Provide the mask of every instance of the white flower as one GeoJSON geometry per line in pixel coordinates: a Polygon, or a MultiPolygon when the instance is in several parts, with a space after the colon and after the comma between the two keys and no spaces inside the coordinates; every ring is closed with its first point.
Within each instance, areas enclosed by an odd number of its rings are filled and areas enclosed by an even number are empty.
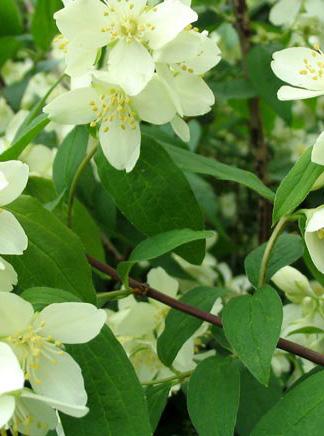
{"type": "Polygon", "coordinates": [[[313,147],[312,152],[311,161],[319,165],[324,165],[324,132],[322,132],[317,139],[313,147]]]}
{"type": "Polygon", "coordinates": [[[286,26],[291,26],[294,22],[302,6],[303,0],[278,0],[275,4],[270,11],[269,19],[272,24],[279,26],[285,25],[286,26]]]}
{"type": "Polygon", "coordinates": [[[208,71],[219,63],[221,59],[220,50],[215,39],[210,38],[207,31],[200,33],[194,29],[183,31],[173,40],[166,45],[161,49],[156,51],[154,55],[156,62],[169,64],[173,70],[180,72],[187,72],[191,74],[201,75],[208,71]]]}
{"type": "Polygon", "coordinates": [[[27,238],[23,229],[13,214],[1,208],[9,204],[19,197],[26,185],[28,180],[28,166],[19,161],[8,161],[0,163],[0,254],[20,255],[27,247],[27,238]]]}
{"type": "Polygon", "coordinates": [[[100,123],[99,134],[100,144],[107,159],[114,167],[120,170],[124,169],[128,172],[132,170],[138,159],[140,152],[141,135],[139,121],[143,120],[155,124],[163,124],[168,122],[175,116],[175,109],[158,77],[154,76],[143,91],[136,96],[130,97],[117,85],[109,83],[110,76],[106,73],[98,74],[101,80],[96,80],[92,86],[75,89],[58,97],[46,106],[44,110],[53,121],[64,124],[89,124],[95,126],[100,123]]]}
{"type": "Polygon", "coordinates": [[[307,218],[305,232],[304,237],[306,245],[312,260],[317,269],[324,274],[324,206],[319,207],[314,209],[309,209],[304,211],[307,218]]]}
{"type": "Polygon", "coordinates": [[[277,93],[280,100],[293,100],[304,99],[324,95],[324,56],[322,52],[308,48],[296,47],[281,50],[273,54],[273,59],[271,66],[274,73],[282,80],[293,86],[282,86],[277,93]]]}
{"type": "Polygon", "coordinates": [[[191,74],[187,72],[177,72],[173,71],[165,64],[157,64],[156,68],[158,76],[163,83],[174,105],[174,107],[178,115],[174,118],[171,124],[176,134],[185,141],[190,140],[189,128],[184,125],[184,122],[181,118],[185,116],[195,116],[202,115],[210,111],[212,106],[215,102],[215,98],[213,93],[204,80],[199,76],[191,74]]]}
{"type": "Polygon", "coordinates": [[[63,344],[79,344],[88,342],[99,333],[106,319],[106,313],[87,303],[69,303],[51,304],[39,312],[34,312],[32,305],[15,294],[0,293],[0,339],[9,344],[17,356],[27,379],[36,393],[51,398],[51,405],[57,401],[56,408],[73,416],[83,416],[87,411],[86,405],[87,397],[80,368],[70,355],[63,350],[63,344]]]}
{"type": "Polygon", "coordinates": [[[305,297],[309,297],[314,298],[315,294],[311,286],[309,281],[306,276],[301,273],[296,269],[290,266],[285,266],[278,271],[273,275],[271,279],[286,295],[288,299],[292,302],[297,304],[301,304],[305,297]]]}
{"type": "MultiPolygon", "coordinates": [[[[3,97],[0,97],[0,133],[4,132],[7,127],[8,124],[14,115],[14,114],[12,110],[3,97]]],[[[4,151],[0,149],[0,152],[4,151]]]]}
{"type": "Polygon", "coordinates": [[[20,160],[24,162],[29,166],[30,176],[41,177],[51,179],[52,175],[53,164],[57,150],[56,148],[50,148],[41,144],[36,144],[34,145],[29,145],[20,156],[20,160]]]}
{"type": "Polygon", "coordinates": [[[6,260],[1,257],[0,258],[0,292],[8,292],[12,291],[13,287],[13,286],[17,285],[18,279],[17,273],[16,273],[14,269],[6,260]]]}
{"type": "Polygon", "coordinates": [[[22,80],[25,75],[28,71],[32,69],[33,65],[33,61],[31,59],[27,59],[21,62],[15,62],[10,59],[9,58],[3,66],[1,70],[1,75],[3,78],[6,85],[10,85],[22,80]]]}
{"type": "Polygon", "coordinates": [[[152,51],[161,48],[176,37],[186,26],[197,19],[197,14],[189,7],[179,0],[167,0],[153,7],[146,6],[146,0],[110,0],[105,3],[98,0],[76,0],[68,4],[54,15],[58,27],[65,38],[61,43],[63,49],[67,54],[66,60],[68,67],[67,73],[80,75],[87,71],[95,62],[98,49],[107,45],[111,45],[108,57],[108,68],[112,76],[129,95],[135,95],[142,91],[154,74],[154,61],[152,57],[152,51]]]}

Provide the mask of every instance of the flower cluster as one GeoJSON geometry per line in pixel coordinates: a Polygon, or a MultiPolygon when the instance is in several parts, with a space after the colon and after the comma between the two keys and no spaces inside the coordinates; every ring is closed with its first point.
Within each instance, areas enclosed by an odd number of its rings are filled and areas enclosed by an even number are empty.
{"type": "Polygon", "coordinates": [[[201,76],[217,64],[220,60],[220,51],[215,40],[211,39],[206,31],[200,32],[190,24],[197,20],[197,14],[190,7],[180,0],[165,0],[156,6],[149,6],[145,0],[75,0],[66,3],[64,8],[55,14],[56,23],[61,33],[56,39],[56,45],[64,54],[66,65],[65,73],[71,76],[72,90],[56,98],[44,108],[50,119],[63,124],[89,124],[93,127],[99,127],[99,140],[104,153],[111,165],[120,170],[132,171],[139,157],[141,140],[140,121],[159,125],[170,123],[176,134],[186,141],[190,138],[189,127],[182,118],[206,114],[214,103],[214,95],[201,76]]]}
{"type": "Polygon", "coordinates": [[[58,422],[56,410],[75,417],[83,417],[88,411],[87,404],[87,396],[80,367],[65,350],[63,344],[79,344],[88,342],[99,333],[106,319],[106,313],[90,304],[84,303],[67,303],[51,304],[39,312],[35,312],[32,305],[17,295],[12,293],[0,292],[0,428],[10,429],[13,434],[23,433],[29,435],[45,436],[50,429],[55,429],[58,422]]]}

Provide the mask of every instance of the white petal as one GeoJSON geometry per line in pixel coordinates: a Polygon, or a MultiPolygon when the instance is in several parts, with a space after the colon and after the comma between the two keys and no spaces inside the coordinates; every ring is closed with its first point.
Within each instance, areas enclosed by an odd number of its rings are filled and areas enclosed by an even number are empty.
{"type": "Polygon", "coordinates": [[[179,284],[177,280],[171,276],[161,267],[153,268],[149,271],[147,277],[147,283],[152,287],[172,297],[176,297],[177,292],[179,288],[179,284]]]}
{"type": "Polygon", "coordinates": [[[126,172],[130,172],[134,167],[139,157],[140,153],[141,134],[139,124],[136,125],[135,129],[133,129],[127,124],[123,130],[118,121],[114,121],[106,125],[102,124],[99,131],[99,137],[101,146],[106,157],[110,164],[115,168],[119,170],[126,170],[126,172]],[[109,127],[109,130],[105,132],[105,128],[109,127]]]}
{"type": "Polygon", "coordinates": [[[269,19],[271,23],[277,26],[287,25],[291,25],[294,21],[301,7],[302,0],[279,0],[271,9],[269,19]]]}
{"type": "Polygon", "coordinates": [[[181,117],[177,116],[175,116],[171,122],[172,129],[173,129],[177,136],[183,140],[185,142],[189,142],[190,138],[190,129],[188,125],[181,117]]]}
{"type": "Polygon", "coordinates": [[[80,367],[68,353],[62,351],[62,355],[54,354],[50,356],[54,359],[50,360],[42,356],[39,358],[39,368],[34,371],[38,380],[31,376],[30,382],[35,392],[44,396],[60,402],[77,406],[82,407],[86,406],[87,400],[87,395],[85,390],[84,383],[80,367]]]}
{"type": "Polygon", "coordinates": [[[154,72],[154,62],[148,51],[143,45],[136,41],[128,42],[124,40],[121,40],[111,49],[108,60],[108,69],[115,83],[119,84],[128,95],[136,95],[143,90],[152,77],[154,72]]]}
{"type": "Polygon", "coordinates": [[[73,41],[68,45],[65,59],[67,66],[65,73],[73,77],[81,76],[88,72],[94,64],[97,56],[97,51],[96,49],[85,47],[83,44],[82,46],[78,40],[77,41],[73,41]]]}
{"type": "Polygon", "coordinates": [[[12,293],[0,292],[0,339],[8,336],[12,336],[24,331],[31,322],[34,314],[33,306],[28,302],[23,299],[17,295],[12,293]]]}
{"type": "Polygon", "coordinates": [[[16,356],[8,344],[0,342],[0,397],[4,394],[19,390],[23,388],[24,384],[24,374],[20,367],[18,360],[16,356]]]}
{"type": "Polygon", "coordinates": [[[43,403],[68,415],[79,418],[84,416],[88,413],[89,409],[85,406],[77,406],[70,404],[65,403],[40,395],[38,395],[30,391],[25,390],[22,395],[22,397],[30,399],[36,400],[43,403]]]}
{"type": "Polygon", "coordinates": [[[312,162],[313,162],[320,165],[324,165],[324,133],[323,131],[317,139],[313,147],[311,158],[312,162]]]}
{"type": "Polygon", "coordinates": [[[214,104],[215,100],[214,94],[201,77],[188,74],[183,74],[179,73],[174,79],[174,87],[180,99],[181,105],[183,109],[183,114],[186,116],[193,116],[202,115],[210,111],[213,104],[214,104]]]}
{"type": "Polygon", "coordinates": [[[138,302],[131,308],[126,310],[126,312],[122,320],[116,328],[116,332],[115,333],[119,336],[125,336],[140,337],[146,335],[152,334],[156,325],[156,321],[157,317],[156,308],[150,304],[143,302],[138,302]]]}
{"type": "Polygon", "coordinates": [[[28,179],[29,169],[27,165],[19,161],[12,161],[0,162],[0,173],[3,179],[7,181],[7,183],[0,186],[0,206],[3,206],[9,204],[13,201],[20,196],[26,186],[28,179]]]}
{"type": "Polygon", "coordinates": [[[322,90],[324,93],[324,77],[319,75],[320,68],[317,63],[320,62],[324,62],[324,55],[320,54],[316,51],[308,48],[298,47],[293,47],[278,51],[273,54],[273,60],[271,64],[271,67],[274,73],[282,80],[292,85],[310,90],[322,90]]]}
{"type": "Polygon", "coordinates": [[[107,20],[104,15],[108,8],[100,0],[75,0],[62,9],[55,13],[54,16],[58,28],[63,35],[70,40],[77,39],[83,43],[85,43],[90,47],[100,47],[106,44],[108,41],[107,33],[101,31],[101,29],[107,25],[107,20]]]}
{"type": "Polygon", "coordinates": [[[305,296],[315,296],[310,285],[309,281],[306,276],[305,276],[296,269],[290,266],[287,266],[282,268],[273,275],[271,279],[286,295],[288,299],[294,303],[300,304],[305,296]]]}
{"type": "Polygon", "coordinates": [[[26,235],[22,227],[18,221],[12,213],[4,210],[0,208],[0,254],[22,255],[26,249],[28,245],[28,240],[26,235]]]}
{"type": "Polygon", "coordinates": [[[154,30],[148,31],[146,35],[149,45],[152,49],[158,49],[162,47],[177,36],[187,25],[197,20],[198,17],[196,12],[179,0],[166,0],[154,7],[154,10],[149,11],[144,18],[145,22],[154,26],[154,30]]]}
{"type": "Polygon", "coordinates": [[[216,41],[203,34],[199,34],[200,38],[200,46],[199,53],[194,58],[186,60],[185,63],[186,66],[190,72],[200,75],[205,73],[211,69],[219,63],[221,59],[221,53],[216,41]]]}
{"type": "Polygon", "coordinates": [[[20,433],[35,436],[46,436],[49,430],[54,430],[58,423],[57,415],[55,410],[40,399],[36,395],[34,396],[26,390],[17,400],[16,405],[17,413],[26,418],[31,417],[30,421],[27,426],[22,422],[19,423],[18,429],[20,433]]]}
{"type": "Polygon", "coordinates": [[[94,305],[86,303],[81,303],[65,302],[67,303],[52,304],[43,309],[39,316],[45,325],[42,331],[43,336],[50,336],[66,344],[79,344],[88,342],[98,335],[106,320],[106,314],[104,310],[97,309],[94,305]]]}
{"type": "Polygon", "coordinates": [[[14,413],[15,409],[15,399],[14,397],[5,395],[0,397],[0,428],[4,427],[9,421],[12,417],[14,413]]]}
{"type": "Polygon", "coordinates": [[[172,64],[182,62],[188,59],[192,59],[199,53],[200,43],[200,39],[196,31],[183,31],[177,35],[177,37],[164,46],[162,49],[158,50],[154,53],[154,57],[157,62],[172,64]]]}
{"type": "Polygon", "coordinates": [[[43,111],[48,114],[50,119],[60,124],[70,124],[74,125],[83,124],[87,124],[96,119],[96,115],[89,103],[93,102],[100,106],[98,95],[94,88],[86,87],[73,90],[59,96],[53,100],[46,106],[44,107],[43,111]]]}
{"type": "Polygon", "coordinates": [[[277,94],[279,100],[285,101],[294,100],[306,99],[324,95],[324,90],[318,91],[314,91],[305,89],[290,87],[292,86],[282,86],[279,90],[277,94]]]}
{"type": "Polygon", "coordinates": [[[324,206],[323,206],[318,207],[318,208],[310,210],[309,213],[305,231],[308,232],[315,232],[320,229],[324,228],[324,206]]]}
{"type": "Polygon", "coordinates": [[[159,125],[169,122],[175,115],[176,111],[175,107],[168,94],[164,85],[158,77],[155,75],[142,92],[136,96],[132,98],[132,104],[138,115],[144,121],[159,125]]]}
{"type": "Polygon", "coordinates": [[[8,292],[12,291],[13,287],[13,286],[17,285],[18,279],[17,273],[15,271],[11,264],[10,264],[4,259],[0,257],[0,292],[8,292]]]}
{"type": "Polygon", "coordinates": [[[317,232],[305,232],[305,237],[304,235],[306,245],[312,260],[317,269],[322,273],[324,273],[324,255],[323,257],[324,249],[324,239],[320,239],[316,233],[317,232]]]}

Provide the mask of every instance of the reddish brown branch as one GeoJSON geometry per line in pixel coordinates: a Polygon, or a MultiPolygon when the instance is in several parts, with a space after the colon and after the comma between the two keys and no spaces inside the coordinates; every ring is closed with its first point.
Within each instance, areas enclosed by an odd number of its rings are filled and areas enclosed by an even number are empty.
{"type": "MultiPolygon", "coordinates": [[[[130,287],[134,290],[134,293],[144,295],[161,302],[168,306],[219,327],[222,327],[222,322],[220,317],[216,316],[170,297],[150,287],[146,284],[131,278],[130,277],[129,282],[130,287]]],[[[302,346],[286,339],[280,338],[277,345],[278,348],[303,358],[319,365],[324,366],[324,355],[302,346]]],[[[116,270],[109,265],[101,262],[91,256],[88,256],[89,263],[95,268],[103,273],[107,274],[119,283],[121,280],[116,270]]]]}

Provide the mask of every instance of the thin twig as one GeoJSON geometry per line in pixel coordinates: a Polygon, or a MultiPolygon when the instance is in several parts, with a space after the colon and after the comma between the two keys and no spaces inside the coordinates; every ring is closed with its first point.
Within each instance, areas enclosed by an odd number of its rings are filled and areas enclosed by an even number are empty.
{"type": "MultiPolygon", "coordinates": [[[[138,281],[132,278],[129,278],[129,284],[135,294],[144,295],[161,302],[170,307],[193,316],[214,325],[218,327],[222,327],[222,322],[220,317],[216,316],[168,296],[150,287],[146,284],[138,281]]],[[[281,338],[280,338],[277,345],[278,348],[303,358],[319,365],[324,366],[324,355],[291,341],[281,338]]],[[[91,265],[98,270],[108,275],[118,282],[122,281],[115,269],[109,265],[102,262],[88,255],[88,260],[91,265]]]]}

